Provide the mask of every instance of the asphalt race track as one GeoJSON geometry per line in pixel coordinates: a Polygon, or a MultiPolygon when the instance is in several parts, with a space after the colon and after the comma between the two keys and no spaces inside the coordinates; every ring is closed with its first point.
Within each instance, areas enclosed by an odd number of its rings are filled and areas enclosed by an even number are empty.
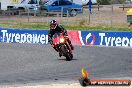
{"type": "Polygon", "coordinates": [[[66,61],[64,57],[60,58],[56,52],[52,48],[50,45],[20,44],[12,44],[0,43],[0,85],[5,84],[14,84],[21,83],[19,84],[30,83],[35,82],[35,83],[39,82],[56,81],[73,81],[78,79],[81,75],[81,68],[84,67],[89,73],[89,77],[92,79],[101,79],[105,78],[105,79],[109,78],[113,79],[118,78],[132,78],[132,48],[127,48],[101,47],[93,46],[89,47],[85,46],[79,47],[81,46],[75,46],[74,55],[74,59],[71,61],[66,61]]]}

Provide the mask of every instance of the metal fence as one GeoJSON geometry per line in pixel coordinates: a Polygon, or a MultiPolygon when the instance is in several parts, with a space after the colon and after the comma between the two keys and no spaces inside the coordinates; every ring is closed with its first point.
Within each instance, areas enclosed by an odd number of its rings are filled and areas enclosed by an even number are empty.
{"type": "Polygon", "coordinates": [[[47,15],[47,13],[46,12],[39,14],[38,14],[35,12],[25,11],[27,12],[21,12],[17,15],[15,15],[12,13],[8,11],[0,11],[0,23],[39,23],[48,24],[50,20],[55,19],[59,20],[61,24],[66,25],[77,25],[82,26],[82,25],[84,26],[91,25],[95,26],[93,25],[100,26],[105,26],[116,27],[114,26],[120,27],[124,27],[128,26],[126,13],[129,8],[122,9],[121,7],[124,5],[106,5],[99,8],[96,8],[96,7],[92,9],[92,14],[89,14],[88,7],[84,8],[84,10],[82,14],[78,14],[77,16],[73,17],[69,17],[68,14],[65,16],[64,17],[61,13],[63,12],[57,12],[51,13],[47,15]]]}

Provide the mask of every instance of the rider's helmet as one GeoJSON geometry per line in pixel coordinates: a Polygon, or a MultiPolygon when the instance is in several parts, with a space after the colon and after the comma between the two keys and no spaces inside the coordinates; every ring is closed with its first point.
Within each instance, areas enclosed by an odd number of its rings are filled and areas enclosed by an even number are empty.
{"type": "Polygon", "coordinates": [[[58,24],[56,20],[52,20],[51,22],[50,20],[50,29],[56,29],[56,28],[58,24]]]}

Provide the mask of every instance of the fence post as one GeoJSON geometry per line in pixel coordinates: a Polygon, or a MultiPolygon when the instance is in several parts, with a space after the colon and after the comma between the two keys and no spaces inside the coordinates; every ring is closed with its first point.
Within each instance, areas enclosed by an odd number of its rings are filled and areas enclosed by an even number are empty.
{"type": "Polygon", "coordinates": [[[61,7],[61,19],[63,15],[63,7],[61,7]]]}
{"type": "Polygon", "coordinates": [[[29,7],[28,9],[28,24],[29,22],[29,7]]]}
{"type": "Polygon", "coordinates": [[[67,19],[69,15],[69,11],[67,9],[67,19]]]}
{"type": "Polygon", "coordinates": [[[88,12],[89,13],[89,17],[88,21],[89,25],[91,21],[90,17],[91,19],[91,14],[92,13],[88,12]]]}
{"type": "Polygon", "coordinates": [[[37,14],[36,16],[37,12],[36,9],[34,15],[36,18],[37,14]]]}
{"type": "Polygon", "coordinates": [[[99,6],[100,6],[98,2],[98,12],[99,10],[99,6]]]}
{"type": "Polygon", "coordinates": [[[113,25],[113,4],[111,7],[111,14],[112,12],[111,17],[111,28],[113,25]]]}
{"type": "Polygon", "coordinates": [[[125,5],[123,3],[123,10],[124,12],[125,5]]]}

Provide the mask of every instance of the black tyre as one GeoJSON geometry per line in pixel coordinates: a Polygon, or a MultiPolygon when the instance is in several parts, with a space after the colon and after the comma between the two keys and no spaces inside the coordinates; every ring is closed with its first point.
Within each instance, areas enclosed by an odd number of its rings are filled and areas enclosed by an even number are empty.
{"type": "Polygon", "coordinates": [[[72,54],[68,53],[66,57],[67,62],[68,61],[72,60],[73,56],[72,54]]]}
{"type": "Polygon", "coordinates": [[[62,54],[65,56],[67,56],[66,47],[67,46],[63,45],[61,47],[62,54]]]}
{"type": "Polygon", "coordinates": [[[82,85],[81,86],[85,87],[91,84],[90,79],[86,78],[82,78],[78,80],[80,81],[78,82],[82,85]]]}
{"type": "Polygon", "coordinates": [[[67,48],[64,44],[63,46],[62,44],[61,49],[63,56],[65,56],[67,61],[68,61],[72,60],[73,56],[73,55],[68,52],[67,53],[67,48]]]}
{"type": "Polygon", "coordinates": [[[69,15],[72,17],[76,16],[77,14],[77,10],[74,10],[74,9],[70,11],[69,15]]]}

